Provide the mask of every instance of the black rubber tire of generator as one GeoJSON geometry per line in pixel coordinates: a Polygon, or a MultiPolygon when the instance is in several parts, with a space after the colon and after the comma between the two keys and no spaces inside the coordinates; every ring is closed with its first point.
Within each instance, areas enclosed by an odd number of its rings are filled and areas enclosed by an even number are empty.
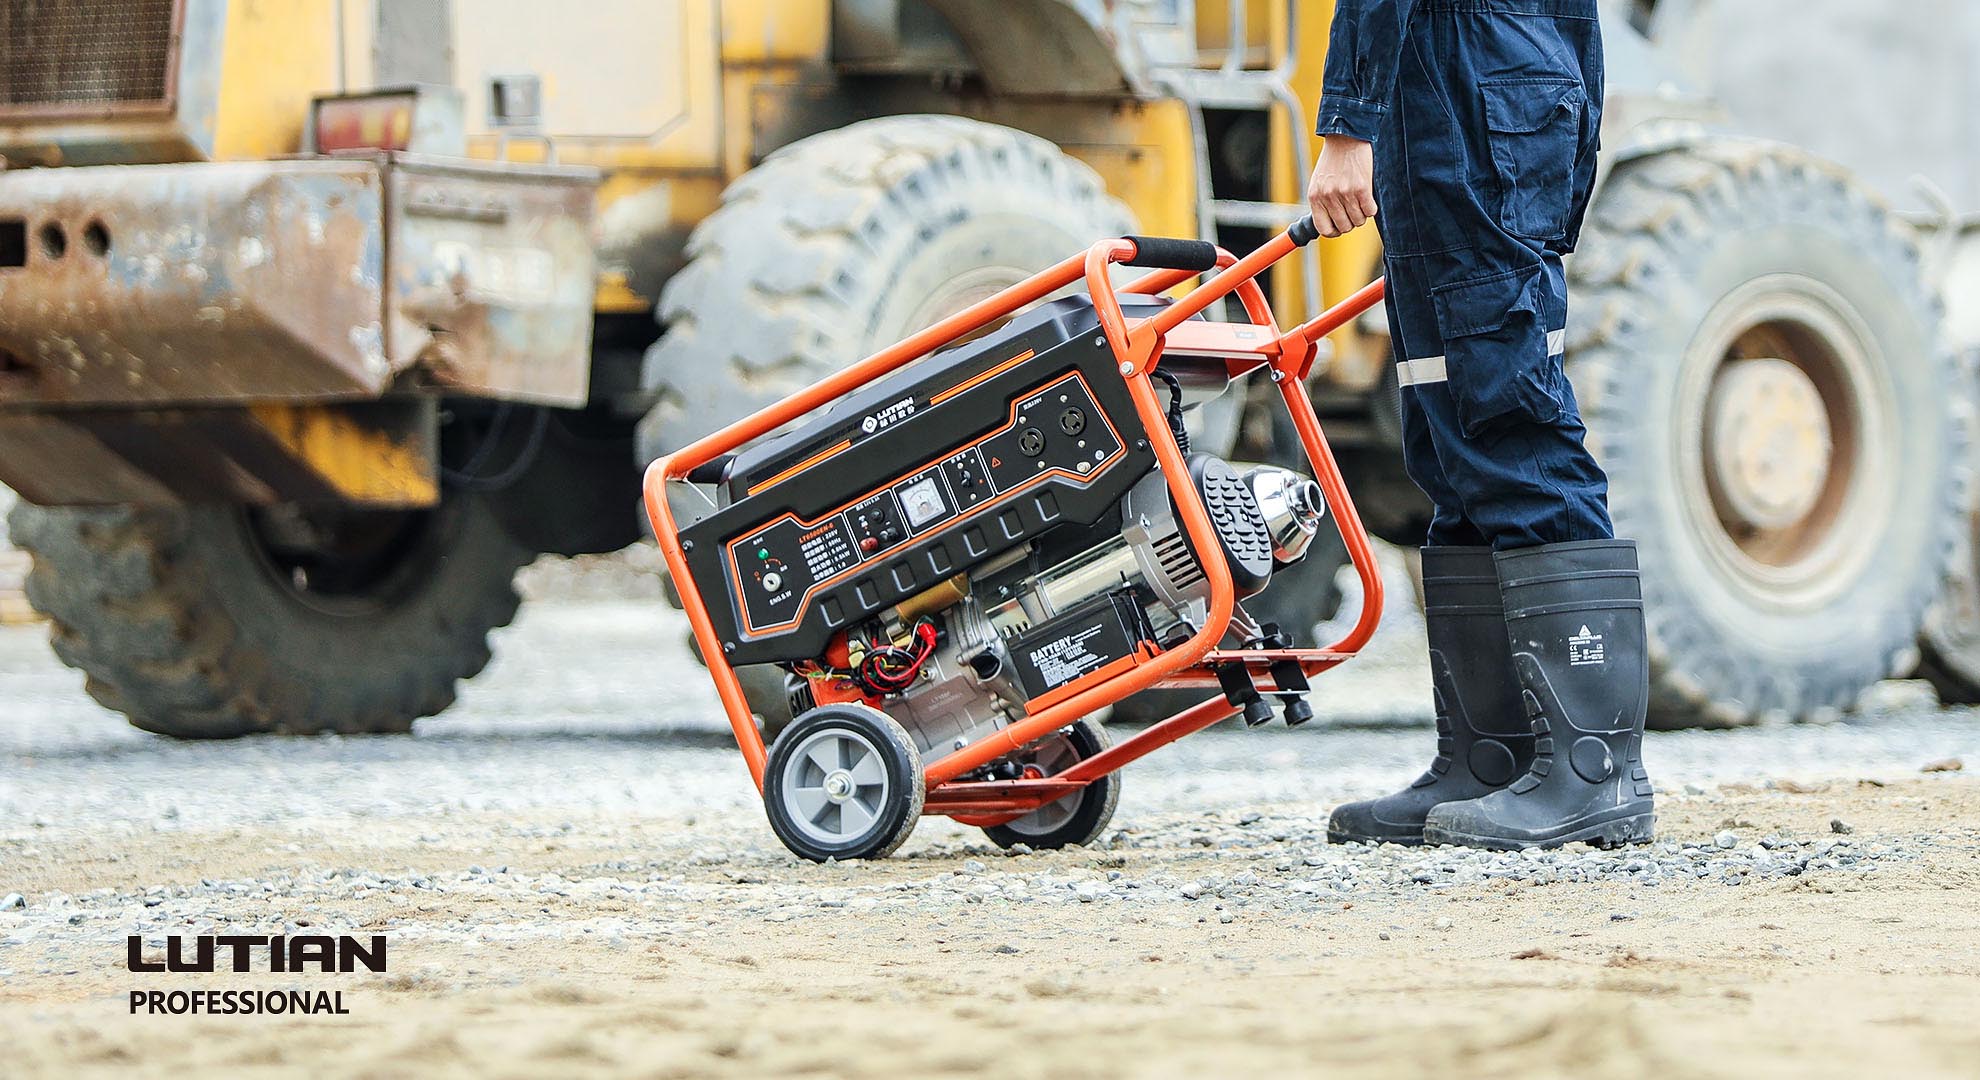
{"type": "MultiPolygon", "coordinates": [[[[1913,668],[1921,623],[1952,568],[1972,475],[1973,376],[1944,337],[1939,301],[1922,280],[1918,248],[1891,210],[1844,172],[1789,146],[1716,138],[1618,165],[1594,202],[1570,272],[1572,284],[1568,369],[1597,455],[1611,477],[1610,501],[1617,535],[1638,540],[1649,637],[1652,727],[1731,727],[1768,719],[1826,719],[1852,707],[1866,687],[1913,668]],[[1800,580],[1744,570],[1725,554],[1748,524],[1727,525],[1716,501],[1699,499],[1706,471],[1680,444],[1709,423],[1679,403],[1712,369],[1705,338],[1773,312],[1756,325],[1814,327],[1808,316],[1780,316],[1800,302],[1836,311],[1869,375],[1843,390],[1880,433],[1860,441],[1878,456],[1836,481],[1875,495],[1868,504],[1838,494],[1829,533],[1812,533],[1806,549],[1820,554],[1800,580]]],[[[1821,354],[1835,337],[1797,329],[1812,346],[1779,339],[1789,358],[1821,354]]]]}
{"type": "MultiPolygon", "coordinates": [[[[1116,810],[1121,791],[1121,774],[1117,771],[1094,781],[1066,799],[1078,800],[1069,817],[1057,826],[1041,829],[1026,829],[1027,818],[983,828],[987,838],[1005,850],[1022,843],[1035,850],[1051,850],[1092,843],[1105,830],[1116,810]]],[[[1081,718],[1063,732],[1078,760],[1085,760],[1107,749],[1112,744],[1103,727],[1090,719],[1081,718]]]]}
{"type": "MultiPolygon", "coordinates": [[[[657,314],[666,331],[644,357],[643,382],[657,402],[640,426],[640,449],[648,459],[675,450],[879,350],[942,316],[1070,256],[1100,238],[1134,232],[1135,220],[1124,204],[1108,196],[1097,174],[1044,138],[955,116],[901,116],[866,121],[807,138],[776,151],[725,190],[722,206],[697,226],[688,243],[689,263],[664,289],[657,314]]],[[[780,669],[767,665],[739,670],[746,697],[770,734],[790,722],[780,669]]],[[[690,495],[673,503],[683,523],[705,514],[708,506],[690,495]]]]}
{"type": "Polygon", "coordinates": [[[256,734],[403,733],[420,717],[436,714],[453,704],[457,681],[477,674],[490,660],[489,631],[509,622],[519,606],[513,576],[533,555],[511,541],[477,497],[450,496],[424,521],[372,594],[326,600],[298,589],[267,558],[243,509],[233,507],[77,509],[18,505],[9,517],[13,540],[33,556],[26,592],[32,606],[50,619],[53,649],[61,660],[84,673],[88,694],[142,730],[183,739],[224,739],[256,734]]]}
{"type": "Polygon", "coordinates": [[[763,786],[766,814],[773,831],[791,852],[810,861],[886,858],[909,837],[921,817],[926,795],[921,758],[912,738],[896,720],[881,711],[859,704],[832,704],[811,709],[794,719],[768,750],[763,786]],[[845,731],[865,742],[881,760],[888,788],[873,825],[865,832],[843,843],[828,844],[804,833],[782,795],[787,777],[805,764],[795,759],[798,750],[816,734],[833,731],[845,731]]]}

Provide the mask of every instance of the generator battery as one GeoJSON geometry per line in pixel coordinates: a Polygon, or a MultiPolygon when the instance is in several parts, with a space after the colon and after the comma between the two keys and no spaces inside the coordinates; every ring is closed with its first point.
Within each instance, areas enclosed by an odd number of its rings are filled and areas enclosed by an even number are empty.
{"type": "Polygon", "coordinates": [[[1013,638],[1007,646],[1021,686],[1029,697],[1038,697],[1116,661],[1132,655],[1136,644],[1146,638],[1140,610],[1130,590],[1120,590],[1088,601],[1013,638]]]}

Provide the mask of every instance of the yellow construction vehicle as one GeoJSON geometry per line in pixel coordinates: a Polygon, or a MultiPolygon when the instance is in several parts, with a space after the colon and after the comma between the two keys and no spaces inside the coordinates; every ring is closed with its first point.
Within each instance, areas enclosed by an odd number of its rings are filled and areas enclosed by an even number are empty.
{"type": "MultiPolygon", "coordinates": [[[[27,592],[95,697],[145,729],[186,737],[406,730],[488,661],[487,634],[515,612],[514,571],[538,554],[612,551],[637,540],[640,464],[1110,233],[1202,234],[1240,251],[1299,212],[1331,0],[476,0],[3,0],[0,35],[0,480],[23,495],[12,537],[34,555],[27,592]]],[[[1905,661],[1961,523],[1965,390],[1887,215],[1843,177],[1792,151],[1718,139],[1719,112],[1655,55],[1657,3],[1610,5],[1610,170],[1580,256],[1572,362],[1597,446],[1617,468],[1617,514],[1672,585],[1650,613],[1663,715],[1728,723],[1829,710],[1905,661]],[[1824,225],[1794,207],[1840,205],[1876,282],[1839,282],[1827,255],[1787,243],[1775,288],[1726,309],[1640,272],[1688,237],[1665,231],[1708,210],[1815,237],[1824,225]],[[1704,358],[1673,374],[1663,353],[1704,358]]],[[[1342,332],[1314,390],[1370,528],[1401,543],[1420,536],[1426,508],[1398,470],[1393,383],[1382,326],[1342,332]]],[[[1299,317],[1374,276],[1377,239],[1369,230],[1317,246],[1268,283],[1282,318],[1299,317]]],[[[1196,420],[1203,440],[1265,458],[1285,439],[1239,404],[1196,420]]],[[[1308,627],[1334,604],[1327,558],[1308,555],[1302,609],[1268,614],[1308,627]]],[[[1776,251],[1728,227],[1725,243],[1750,256],[1776,251]]]]}
{"type": "MultiPolygon", "coordinates": [[[[487,662],[486,634],[516,610],[512,573],[537,554],[609,551],[635,541],[640,460],[1015,280],[1099,236],[1134,230],[1193,235],[1218,216],[1238,243],[1291,219],[1317,66],[1328,6],[1276,3],[918,0],[602,0],[574,8],[511,0],[136,0],[8,0],[0,40],[0,479],[23,495],[12,538],[34,554],[28,593],[96,698],[146,729],[192,738],[275,732],[405,730],[487,662]]],[[[1295,313],[1323,279],[1346,286],[1374,265],[1373,238],[1339,246],[1275,285],[1295,313]]],[[[1228,443],[1242,417],[1218,418],[1228,443]]]]}

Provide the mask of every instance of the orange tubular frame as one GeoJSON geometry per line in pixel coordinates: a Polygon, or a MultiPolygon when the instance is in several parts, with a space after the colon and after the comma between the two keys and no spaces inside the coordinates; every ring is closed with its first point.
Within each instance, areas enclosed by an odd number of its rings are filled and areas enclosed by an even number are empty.
{"type": "MultiPolygon", "coordinates": [[[[1291,658],[1311,677],[1352,657],[1369,640],[1382,614],[1383,590],[1373,551],[1304,387],[1322,338],[1383,300],[1384,283],[1378,280],[1302,326],[1280,333],[1256,276],[1299,246],[1282,233],[1241,260],[1219,249],[1218,272],[1151,317],[1129,321],[1109,277],[1110,265],[1135,259],[1138,249],[1131,239],[1106,240],[759,412],[654,462],[645,473],[644,496],[648,516],[752,778],[762,790],[767,750],[688,566],[665,487],[690,471],[1084,278],[1139,419],[1164,475],[1194,551],[1216,554],[1201,560],[1210,595],[1206,621],[1186,643],[1092,672],[1033,704],[1037,710],[1001,730],[925,765],[925,813],[967,817],[972,824],[997,824],[1059,799],[1172,741],[1212,725],[1237,712],[1221,695],[1194,706],[1048,778],[971,782],[958,779],[1129,695],[1156,686],[1216,687],[1218,666],[1244,664],[1262,691],[1273,689],[1267,668],[1291,658]],[[1235,609],[1235,586],[1203,501],[1195,489],[1151,379],[1172,334],[1178,349],[1224,356],[1233,378],[1265,366],[1281,394],[1363,587],[1363,606],[1354,628],[1327,649],[1265,650],[1219,649],[1235,609]],[[1210,305],[1235,292],[1248,322],[1227,324],[1187,321],[1210,305]]],[[[1122,290],[1146,295],[1164,292],[1196,275],[1192,270],[1157,270],[1122,290]]]]}

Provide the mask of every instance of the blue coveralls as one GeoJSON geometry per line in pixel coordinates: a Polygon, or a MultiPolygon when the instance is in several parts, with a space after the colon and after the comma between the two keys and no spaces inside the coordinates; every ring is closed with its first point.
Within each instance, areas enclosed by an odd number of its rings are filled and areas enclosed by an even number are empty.
{"type": "Polygon", "coordinates": [[[1568,303],[1562,256],[1572,251],[1593,184],[1603,89],[1603,55],[1596,0],[1338,0],[1332,28],[1317,132],[1373,142],[1375,192],[1388,281],[1387,306],[1400,384],[1406,470],[1436,507],[1427,543],[1512,548],[1613,536],[1605,475],[1584,445],[1585,429],[1561,365],[1568,303]]]}

